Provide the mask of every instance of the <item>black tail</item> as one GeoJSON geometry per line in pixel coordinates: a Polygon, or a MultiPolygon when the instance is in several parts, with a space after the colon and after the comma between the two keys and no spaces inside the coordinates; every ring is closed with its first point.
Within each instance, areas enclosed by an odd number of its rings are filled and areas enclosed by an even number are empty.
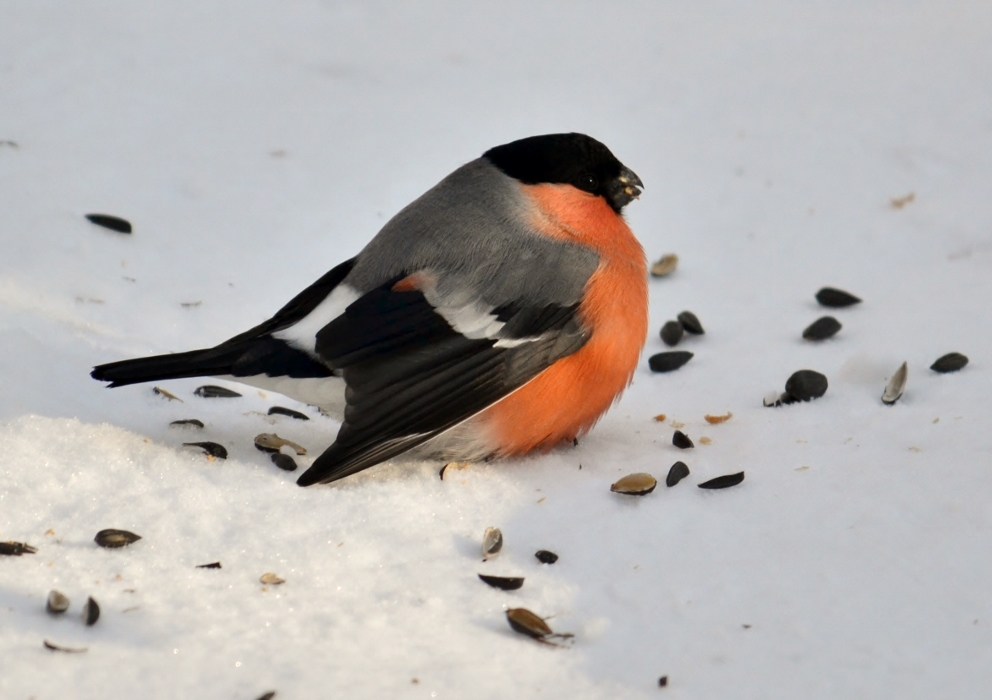
{"type": "Polygon", "coordinates": [[[152,381],[193,377],[227,375],[231,373],[232,364],[243,353],[239,352],[218,352],[219,348],[200,350],[120,361],[97,366],[92,370],[91,375],[94,379],[111,382],[109,387],[116,387],[152,381]]]}

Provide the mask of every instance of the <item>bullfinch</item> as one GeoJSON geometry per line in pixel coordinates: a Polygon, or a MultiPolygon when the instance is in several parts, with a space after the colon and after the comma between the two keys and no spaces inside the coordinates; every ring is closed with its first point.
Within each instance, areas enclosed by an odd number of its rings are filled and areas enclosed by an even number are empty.
{"type": "Polygon", "coordinates": [[[335,440],[297,481],[302,486],[334,481],[406,452],[468,461],[547,450],[586,433],[631,382],[647,332],[647,275],[645,253],[621,215],[623,208],[639,195],[644,184],[599,141],[580,133],[535,136],[497,146],[451,173],[392,218],[356,257],[341,263],[287,303],[272,318],[212,348],[115,362],[96,367],[91,375],[113,387],[158,380],[206,376],[235,380],[317,406],[343,421],[335,440]]]}

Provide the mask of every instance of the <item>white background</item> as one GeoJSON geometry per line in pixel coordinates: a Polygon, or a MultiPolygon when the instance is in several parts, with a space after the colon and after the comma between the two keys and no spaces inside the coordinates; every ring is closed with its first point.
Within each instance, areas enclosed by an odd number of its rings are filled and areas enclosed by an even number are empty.
{"type": "Polygon", "coordinates": [[[992,385],[988,355],[992,346],[992,5],[985,2],[713,2],[690,3],[56,2],[0,3],[0,142],[0,194],[0,539],[29,542],[39,553],[0,560],[0,695],[4,698],[258,698],[370,697],[981,698],[992,683],[992,385]],[[391,215],[450,171],[493,146],[525,135],[578,130],[604,141],[647,185],[627,217],[651,258],[675,251],[682,261],[675,276],[651,282],[651,332],[633,387],[579,447],[527,459],[473,466],[440,482],[436,464],[396,461],[329,487],[299,488],[250,444],[255,433],[277,431],[318,453],[332,441],[337,424],[274,394],[208,401],[192,395],[197,379],[166,384],[184,403],[166,401],[145,385],[108,391],[87,374],[99,362],[212,345],[264,319],[330,267],[355,254],[391,215]],[[688,307],[708,331],[683,343],[696,357],[676,374],[652,375],[646,368],[662,323],[688,307]],[[824,313],[812,296],[824,284],[849,289],[865,303],[834,314],[845,327],[833,340],[814,345],[799,339],[803,328],[824,313]],[[813,403],[767,410],[760,399],[807,366],[829,376],[828,394],[813,403]],[[576,637],[570,649],[544,647],[509,630],[502,611],[524,605],[576,637]],[[688,480],[638,500],[609,493],[621,474],[645,470],[662,479],[677,458],[691,466],[688,480]],[[100,550],[91,538],[106,526],[133,530],[145,538],[125,550],[100,550]],[[892,408],[879,401],[886,380],[904,359],[910,364],[907,394],[892,408]],[[82,218],[88,212],[113,213],[134,222],[131,237],[97,228],[82,218]],[[502,528],[507,544],[498,559],[482,564],[478,544],[490,524],[502,528]],[[227,445],[231,458],[215,463],[179,445],[198,438],[227,445]],[[526,576],[520,592],[498,592],[476,580],[479,572],[526,576]],[[972,358],[962,373],[940,376],[926,368],[950,350],[972,358]],[[314,420],[266,422],[258,413],[277,403],[310,412],[314,420]],[[683,424],[698,447],[680,454],[658,412],[683,424]],[[697,490],[703,479],[741,470],[748,478],[733,490],[697,490]],[[63,620],[46,616],[43,600],[53,587],[74,603],[63,620]],[[78,614],[88,594],[103,606],[98,625],[85,629],[78,614]],[[170,420],[197,417],[208,425],[198,433],[168,428],[170,420]],[[75,656],[46,651],[43,640],[89,649],[75,656]],[[269,570],[288,581],[266,590],[257,579],[269,570]],[[542,547],[562,556],[552,567],[532,557],[542,547]],[[710,427],[702,415],[727,411],[732,420],[710,427]],[[913,192],[916,200],[897,210],[889,201],[913,192]],[[193,568],[219,559],[221,571],[193,568]]]}

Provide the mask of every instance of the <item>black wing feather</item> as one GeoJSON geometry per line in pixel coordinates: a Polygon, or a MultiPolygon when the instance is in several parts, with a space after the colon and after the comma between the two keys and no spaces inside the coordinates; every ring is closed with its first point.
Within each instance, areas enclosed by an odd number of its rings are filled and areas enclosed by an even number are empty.
{"type": "Polygon", "coordinates": [[[331,481],[350,475],[421,444],[467,419],[517,389],[557,360],[581,348],[588,336],[575,317],[575,307],[508,305],[494,311],[516,338],[536,339],[514,347],[498,347],[498,338],[469,339],[452,328],[419,291],[392,291],[392,282],[363,296],[317,334],[316,350],[321,359],[343,374],[347,387],[344,422],[336,440],[298,481],[302,485],[331,481]]]}

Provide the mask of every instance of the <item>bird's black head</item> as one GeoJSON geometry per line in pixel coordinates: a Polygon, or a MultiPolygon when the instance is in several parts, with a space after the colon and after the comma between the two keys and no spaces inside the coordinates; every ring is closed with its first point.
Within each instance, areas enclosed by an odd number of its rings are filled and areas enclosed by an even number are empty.
{"type": "Polygon", "coordinates": [[[535,136],[519,140],[490,149],[483,156],[506,174],[526,184],[569,184],[581,190],[603,197],[617,213],[640,194],[643,185],[637,175],[623,165],[604,144],[584,134],[569,133],[535,136]]]}

